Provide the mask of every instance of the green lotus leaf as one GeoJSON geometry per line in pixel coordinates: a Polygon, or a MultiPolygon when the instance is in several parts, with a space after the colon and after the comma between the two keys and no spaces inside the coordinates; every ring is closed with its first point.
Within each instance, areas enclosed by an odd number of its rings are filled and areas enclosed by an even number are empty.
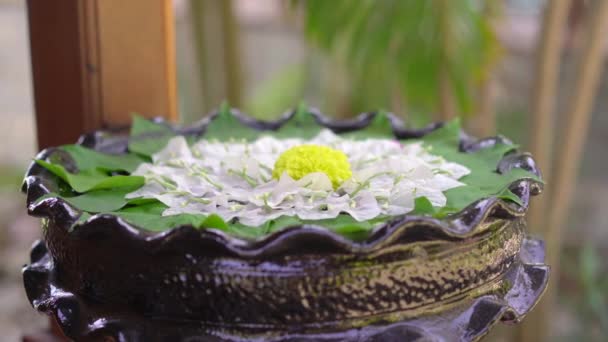
{"type": "MultiPolygon", "coordinates": [[[[60,162],[35,161],[40,165],[59,177],[69,185],[74,192],[46,195],[59,197],[85,212],[84,218],[96,213],[105,213],[115,215],[140,228],[153,231],[163,231],[177,226],[188,225],[201,229],[214,228],[245,239],[256,239],[285,228],[305,224],[317,225],[355,240],[364,238],[376,227],[390,218],[381,216],[370,221],[360,222],[345,214],[329,220],[307,221],[285,216],[270,220],[257,227],[251,227],[235,222],[226,222],[218,215],[186,214],[163,216],[163,211],[168,207],[155,200],[126,200],[124,195],[144,185],[144,177],[127,175],[164,147],[176,133],[169,126],[134,116],[128,148],[129,152],[123,155],[109,155],[77,145],[63,145],[62,149],[71,155],[79,169],[77,173],[69,173],[60,162]],[[115,174],[116,170],[127,174],[115,174]]],[[[520,198],[508,189],[513,182],[524,179],[540,182],[537,176],[526,170],[517,167],[504,174],[497,172],[497,165],[506,154],[516,150],[518,146],[500,141],[493,146],[473,152],[462,152],[459,147],[461,130],[459,120],[454,120],[419,139],[427,149],[449,161],[466,166],[471,172],[459,180],[466,185],[444,191],[448,203],[443,207],[436,209],[426,197],[416,197],[414,210],[409,215],[425,215],[440,218],[459,212],[479,199],[494,197],[520,204],[520,198]]],[[[217,115],[208,125],[202,139],[225,141],[240,139],[252,140],[264,133],[279,138],[312,138],[323,129],[306,107],[301,104],[292,117],[276,130],[259,131],[245,125],[233,115],[228,105],[224,104],[217,115]]],[[[370,121],[369,126],[343,135],[357,139],[392,137],[392,129],[388,115],[381,111],[370,121]]]]}

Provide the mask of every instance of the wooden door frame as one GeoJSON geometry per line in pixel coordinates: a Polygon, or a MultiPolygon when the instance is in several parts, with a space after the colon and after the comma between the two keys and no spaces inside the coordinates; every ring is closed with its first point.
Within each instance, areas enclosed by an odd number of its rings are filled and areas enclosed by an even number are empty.
{"type": "MultiPolygon", "coordinates": [[[[75,142],[82,133],[104,128],[127,125],[130,121],[130,112],[136,112],[147,117],[162,116],[174,122],[177,118],[177,104],[173,0],[27,0],[27,6],[38,145],[40,149],[75,142]]],[[[24,341],[68,340],[62,334],[55,321],[51,318],[49,331],[23,337],[24,341]]]]}
{"type": "Polygon", "coordinates": [[[162,116],[170,120],[177,120],[177,108],[173,2],[169,0],[27,0],[29,24],[34,98],[36,115],[38,146],[42,148],[75,142],[82,133],[102,128],[127,125],[130,121],[130,113],[135,112],[147,117],[162,116]]]}

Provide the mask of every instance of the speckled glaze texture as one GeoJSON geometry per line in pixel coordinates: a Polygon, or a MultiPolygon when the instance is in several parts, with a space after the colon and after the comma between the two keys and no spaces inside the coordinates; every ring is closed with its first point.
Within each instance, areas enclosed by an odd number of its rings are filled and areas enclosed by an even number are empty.
{"type": "MultiPolygon", "coordinates": [[[[498,321],[517,322],[532,308],[546,287],[548,275],[542,242],[526,237],[524,219],[530,196],[540,193],[541,185],[531,179],[521,179],[509,187],[521,200],[522,206],[495,198],[481,199],[461,211],[442,220],[418,216],[398,217],[378,228],[364,241],[353,242],[320,227],[298,226],[274,233],[258,241],[245,241],[214,230],[199,230],[185,225],[160,233],[153,233],[134,227],[112,215],[96,215],[74,226],[82,212],[60,199],[50,198],[36,203],[39,197],[63,186],[58,179],[34,163],[28,171],[24,185],[30,214],[43,218],[44,238],[32,247],[31,262],[23,271],[26,292],[34,307],[55,317],[67,336],[77,340],[160,341],[186,340],[191,341],[468,341],[480,339],[498,321]]],[[[81,137],[79,144],[109,153],[125,153],[129,139],[119,134],[97,132],[81,137]]],[[[374,119],[375,113],[366,113],[348,122],[331,122],[316,111],[311,111],[317,122],[337,132],[357,130],[367,126],[374,119]]],[[[505,172],[513,168],[523,168],[540,175],[530,155],[515,152],[505,156],[497,166],[496,172],[505,172]]],[[[394,135],[402,139],[421,137],[442,125],[437,123],[421,130],[405,130],[394,116],[390,116],[394,135]]],[[[493,146],[505,138],[474,139],[462,134],[460,148],[465,153],[493,146]]],[[[289,112],[276,122],[258,122],[234,111],[242,123],[260,130],[274,130],[293,117],[289,112]]],[[[59,160],[69,169],[76,170],[69,156],[54,148],[40,153],[39,158],[59,160]]],[[[173,130],[184,135],[202,135],[211,117],[192,127],[173,130]]]]}

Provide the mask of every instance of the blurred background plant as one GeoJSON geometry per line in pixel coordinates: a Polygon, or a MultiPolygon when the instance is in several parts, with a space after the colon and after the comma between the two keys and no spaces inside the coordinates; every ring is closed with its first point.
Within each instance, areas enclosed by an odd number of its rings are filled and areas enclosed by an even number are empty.
{"type": "Polygon", "coordinates": [[[347,88],[344,93],[334,97],[331,88],[324,94],[329,102],[333,113],[347,115],[380,107],[388,108],[397,103],[402,116],[407,111],[410,118],[429,117],[431,113],[439,113],[434,119],[447,119],[457,114],[464,116],[476,111],[473,90],[487,80],[498,57],[498,46],[494,31],[488,19],[496,13],[498,2],[483,3],[467,0],[398,1],[343,1],[304,0],[296,2],[303,12],[303,25],[305,36],[330,57],[330,64],[344,67],[327,70],[327,74],[345,81],[347,88]]]}
{"type": "MultiPolygon", "coordinates": [[[[308,49],[299,62],[285,66],[256,88],[254,95],[244,99],[231,83],[241,82],[243,65],[231,65],[222,80],[227,90],[213,99],[214,94],[204,93],[209,99],[209,110],[225,97],[260,118],[267,118],[294,104],[305,94],[310,96],[329,114],[342,117],[373,109],[397,107],[399,114],[408,116],[408,121],[420,124],[428,123],[432,119],[446,119],[458,115],[468,117],[479,110],[478,90],[486,86],[500,55],[500,47],[490,20],[498,14],[501,2],[483,2],[468,0],[397,1],[343,1],[302,0],[283,4],[283,19],[294,23],[293,28],[302,31],[308,49]]],[[[213,10],[213,0],[205,3],[193,2],[192,18],[199,43],[197,54],[202,62],[209,60],[209,12],[220,12],[224,21],[234,21],[233,14],[225,10],[226,3],[217,3],[218,9],[213,10]]],[[[239,42],[243,39],[237,32],[222,30],[224,63],[236,63],[226,55],[227,50],[238,51],[239,42]]],[[[209,72],[202,71],[201,84],[211,84],[209,72]]],[[[201,71],[210,69],[202,64],[201,71]]]]}
{"type": "Polygon", "coordinates": [[[573,270],[565,275],[567,285],[562,287],[564,291],[560,296],[565,304],[574,309],[574,311],[585,324],[577,326],[565,335],[560,336],[560,340],[567,341],[577,340],[586,341],[604,341],[608,332],[608,266],[603,262],[604,258],[595,246],[588,244],[577,250],[564,252],[574,254],[569,258],[564,258],[565,268],[573,270]]]}
{"type": "MultiPolygon", "coordinates": [[[[608,279],[603,261],[608,255],[608,212],[604,207],[608,197],[608,158],[603,158],[608,141],[608,104],[608,77],[605,66],[608,18],[608,1],[598,0],[246,0],[174,0],[175,12],[180,119],[184,123],[194,122],[226,100],[260,119],[272,119],[303,100],[333,117],[346,118],[363,111],[388,110],[400,115],[409,126],[419,127],[434,121],[460,116],[469,132],[482,137],[501,132],[533,152],[547,178],[546,192],[531,213],[531,229],[548,240],[551,264],[562,271],[553,273],[551,291],[537,310],[520,327],[499,327],[488,339],[536,341],[546,336],[561,340],[602,341],[608,334],[608,279]]],[[[22,199],[15,201],[20,177],[35,149],[26,12],[23,0],[0,0],[0,114],[3,118],[0,133],[7,143],[0,145],[0,256],[5,261],[0,264],[0,328],[11,339],[27,326],[22,318],[36,322],[20,288],[19,266],[27,260],[27,248],[38,233],[37,220],[26,218],[22,199]]]]}

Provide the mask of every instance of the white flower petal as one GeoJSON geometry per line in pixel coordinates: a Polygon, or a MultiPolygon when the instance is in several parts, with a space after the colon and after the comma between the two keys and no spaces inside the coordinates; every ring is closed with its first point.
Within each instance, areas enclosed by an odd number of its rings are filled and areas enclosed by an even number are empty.
{"type": "Polygon", "coordinates": [[[446,205],[447,200],[445,196],[442,191],[428,187],[417,187],[416,190],[416,197],[426,197],[434,207],[442,207],[446,205]]]}
{"type": "Polygon", "coordinates": [[[166,147],[152,156],[153,163],[157,163],[164,162],[175,159],[187,160],[192,158],[191,152],[187,142],[183,136],[177,136],[170,139],[166,147]]]}
{"type": "Polygon", "coordinates": [[[413,210],[415,197],[426,196],[435,207],[444,206],[447,200],[442,192],[463,185],[458,179],[470,173],[469,169],[456,163],[446,161],[420,142],[405,144],[389,139],[370,139],[357,141],[342,138],[329,130],[323,130],[309,142],[301,139],[277,139],[265,135],[253,142],[235,141],[226,142],[200,141],[190,148],[183,137],[172,138],[165,148],[153,156],[154,164],[141,164],[133,174],[144,176],[147,182],[142,188],[127,195],[127,198],[155,198],[169,207],[162,215],[173,215],[183,213],[219,214],[226,221],[236,219],[243,224],[255,226],[281,216],[296,216],[306,220],[335,218],[341,213],[347,213],[357,220],[364,221],[382,215],[403,215],[413,210]],[[311,173],[296,181],[286,173],[278,180],[272,178],[272,170],[277,159],[286,149],[303,144],[319,144],[338,149],[346,154],[351,165],[353,177],[334,189],[329,177],[323,173],[311,173]]]}
{"type": "Polygon", "coordinates": [[[465,185],[465,184],[456,180],[455,179],[442,174],[439,174],[434,176],[431,182],[433,187],[437,188],[439,190],[444,191],[465,185]]]}
{"type": "Polygon", "coordinates": [[[393,193],[390,198],[388,202],[387,207],[385,210],[388,215],[399,215],[404,214],[413,210],[415,201],[414,203],[415,198],[413,192],[408,190],[409,191],[398,191],[393,193]]]}
{"type": "Polygon", "coordinates": [[[355,220],[360,221],[364,221],[369,220],[376,217],[381,214],[381,210],[375,197],[369,192],[362,192],[349,201],[349,205],[342,210],[352,216],[355,220]]]}
{"type": "Polygon", "coordinates": [[[279,180],[275,185],[271,191],[270,191],[265,204],[270,206],[275,207],[282,203],[285,199],[298,193],[300,187],[298,183],[285,172],[281,176],[279,180]]]}
{"type": "Polygon", "coordinates": [[[347,203],[348,196],[337,197],[339,196],[331,196],[329,197],[301,197],[296,200],[296,212],[298,217],[304,220],[317,220],[334,218],[338,216],[347,203]]]}
{"type": "Polygon", "coordinates": [[[126,195],[125,197],[126,199],[145,198],[153,198],[157,195],[167,190],[156,182],[150,182],[152,183],[147,183],[137,190],[126,195]]]}
{"type": "Polygon", "coordinates": [[[450,162],[446,162],[441,166],[441,170],[445,171],[449,176],[455,179],[459,179],[466,175],[470,174],[470,170],[464,166],[456,163],[450,162]]]}
{"type": "Polygon", "coordinates": [[[297,181],[298,186],[312,190],[319,191],[328,191],[328,192],[333,190],[333,186],[331,181],[328,176],[324,173],[318,172],[314,172],[316,173],[311,173],[306,175],[297,181]]]}

